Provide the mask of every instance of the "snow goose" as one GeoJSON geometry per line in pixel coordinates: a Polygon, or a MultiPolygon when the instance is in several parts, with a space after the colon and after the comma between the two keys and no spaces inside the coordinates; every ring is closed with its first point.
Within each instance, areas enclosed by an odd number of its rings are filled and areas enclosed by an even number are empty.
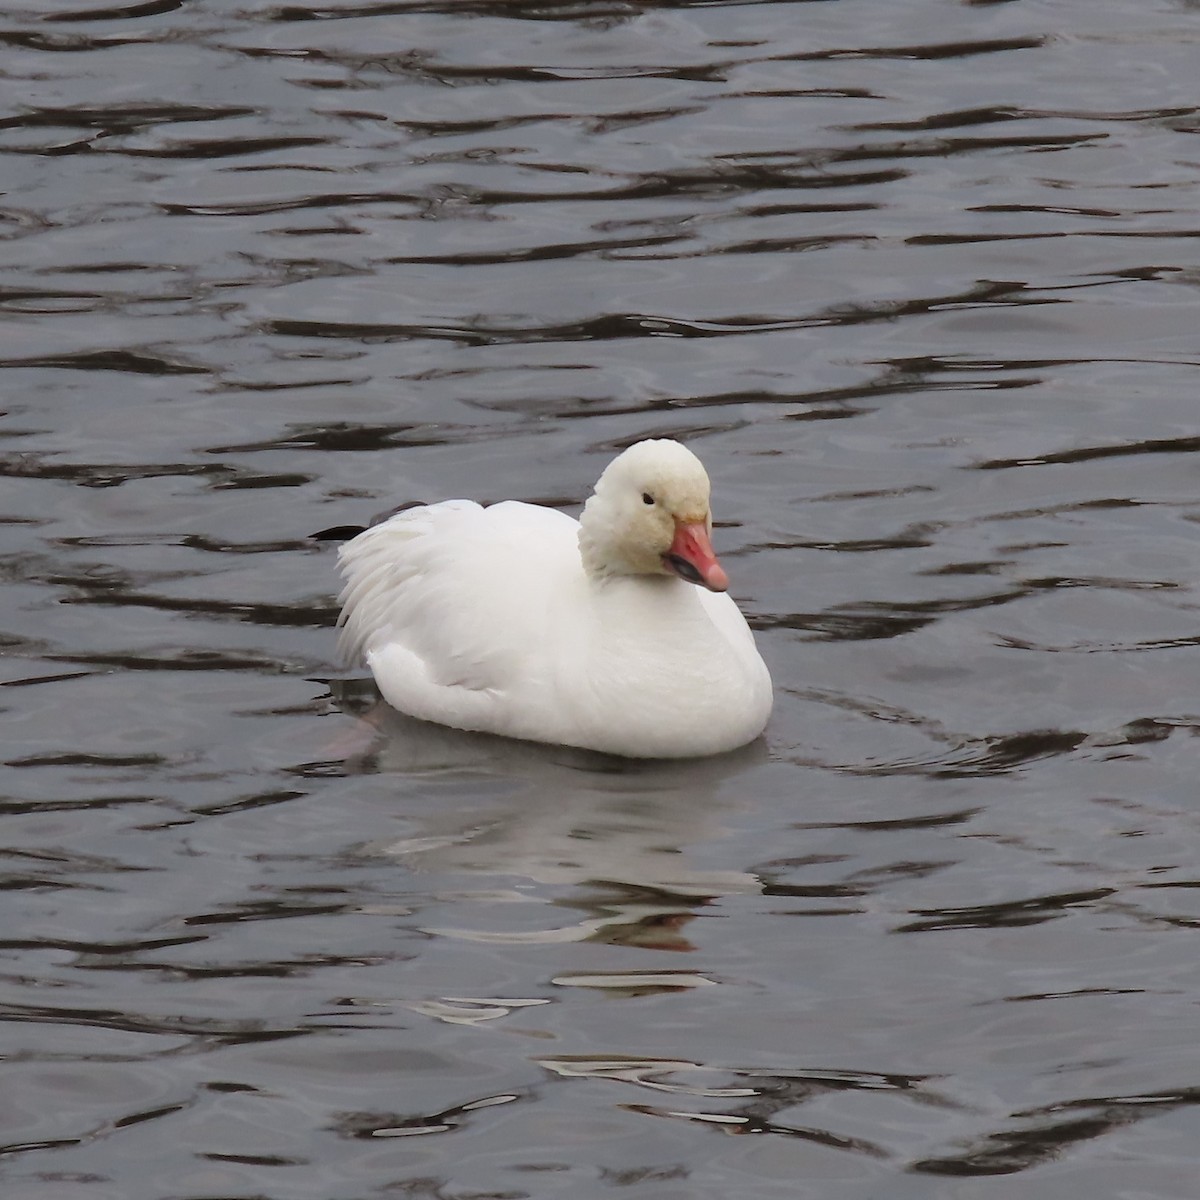
{"type": "Polygon", "coordinates": [[[554,509],[510,500],[487,506],[461,499],[409,508],[359,534],[340,548],[342,648],[347,658],[366,661],[386,702],[403,713],[443,725],[639,758],[678,758],[719,754],[754,740],[764,729],[772,704],[772,683],[744,618],[726,591],[728,578],[711,548],[710,481],[697,456],[675,440],[647,440],[631,446],[606,467],[578,521],[554,509]]]}

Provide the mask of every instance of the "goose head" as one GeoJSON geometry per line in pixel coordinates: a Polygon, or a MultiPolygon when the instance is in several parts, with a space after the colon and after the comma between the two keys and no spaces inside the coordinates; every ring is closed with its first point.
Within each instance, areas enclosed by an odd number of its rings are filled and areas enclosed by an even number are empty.
{"type": "Polygon", "coordinates": [[[699,459],[683,445],[669,439],[640,441],[623,452],[605,469],[584,509],[580,523],[580,551],[586,571],[595,578],[617,575],[675,576],[714,592],[725,592],[729,578],[716,558],[711,542],[710,481],[699,459]]]}

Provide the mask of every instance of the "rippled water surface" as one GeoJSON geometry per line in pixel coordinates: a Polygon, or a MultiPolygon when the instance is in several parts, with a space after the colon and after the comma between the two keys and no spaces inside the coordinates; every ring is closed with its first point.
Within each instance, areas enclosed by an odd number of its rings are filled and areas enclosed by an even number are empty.
{"type": "Polygon", "coordinates": [[[0,16],[0,487],[4,740],[0,1092],[0,1186],[5,1200],[551,1200],[622,1196],[659,1200],[1195,1200],[1200,1015],[1200,436],[1200,8],[1188,0],[959,0],[696,3],[680,0],[71,3],[45,0],[0,16]],[[722,554],[777,680],[777,710],[764,742],[708,763],[638,764],[460,734],[381,714],[368,679],[335,662],[333,548],[307,536],[411,500],[463,495],[575,505],[615,450],[647,434],[684,438],[711,469],[722,554]]]}

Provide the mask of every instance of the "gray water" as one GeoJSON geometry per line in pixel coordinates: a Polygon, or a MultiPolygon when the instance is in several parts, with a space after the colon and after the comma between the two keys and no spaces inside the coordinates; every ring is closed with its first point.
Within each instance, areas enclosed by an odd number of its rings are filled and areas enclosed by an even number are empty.
{"type": "Polygon", "coordinates": [[[714,2],[427,0],[328,4],[167,0],[111,6],[44,0],[0,16],[0,307],[3,731],[0,1190],[5,1200],[593,1200],[1193,1200],[1200,1191],[1200,591],[1200,70],[1200,8],[1187,0],[714,2]],[[516,497],[573,509],[616,449],[650,434],[684,438],[714,478],[718,548],[776,679],[777,708],[764,742],[708,763],[638,764],[454,733],[381,713],[368,678],[336,664],[334,549],[307,536],[414,499],[516,497]]]}

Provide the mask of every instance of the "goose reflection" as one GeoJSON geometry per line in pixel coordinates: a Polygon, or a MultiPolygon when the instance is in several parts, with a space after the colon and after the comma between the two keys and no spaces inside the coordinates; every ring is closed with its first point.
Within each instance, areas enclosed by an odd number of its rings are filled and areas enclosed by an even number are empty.
{"type": "MultiPolygon", "coordinates": [[[[488,898],[495,903],[537,900],[554,905],[551,927],[432,928],[428,931],[482,942],[515,944],[593,940],[659,950],[690,950],[681,929],[718,896],[761,891],[757,874],[706,862],[726,833],[725,819],[742,805],[741,790],[753,770],[768,759],[761,740],[732,754],[696,761],[634,762],[565,747],[550,747],[463,732],[414,720],[378,703],[359,714],[358,745],[343,761],[347,773],[404,776],[404,811],[414,827],[407,837],[373,842],[368,851],[397,859],[412,871],[431,876],[431,891],[463,893],[461,876],[488,877],[488,898]],[[578,920],[562,923],[562,910],[584,910],[578,920]]],[[[339,698],[344,711],[354,706],[353,683],[339,698]]]]}

